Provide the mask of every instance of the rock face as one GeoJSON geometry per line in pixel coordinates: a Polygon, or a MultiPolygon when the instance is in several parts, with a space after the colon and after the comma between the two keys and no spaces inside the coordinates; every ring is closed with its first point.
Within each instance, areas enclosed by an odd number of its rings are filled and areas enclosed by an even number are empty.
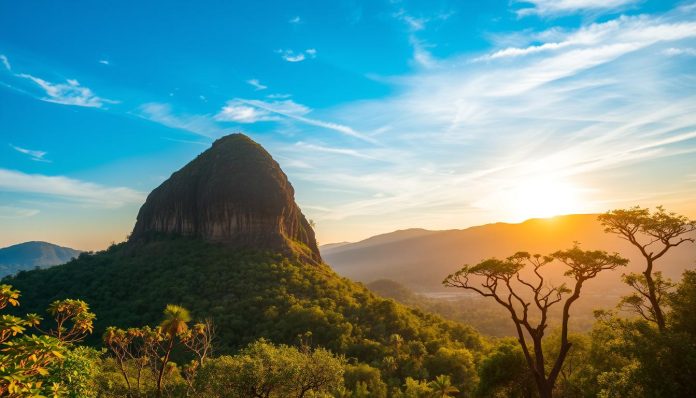
{"type": "Polygon", "coordinates": [[[195,237],[234,246],[299,254],[316,262],[321,262],[313,230],[294,200],[294,189],[276,161],[258,144],[243,134],[232,134],[219,139],[207,150],[174,174],[151,193],[140,210],[130,241],[144,240],[154,235],[167,234],[195,237]]]}

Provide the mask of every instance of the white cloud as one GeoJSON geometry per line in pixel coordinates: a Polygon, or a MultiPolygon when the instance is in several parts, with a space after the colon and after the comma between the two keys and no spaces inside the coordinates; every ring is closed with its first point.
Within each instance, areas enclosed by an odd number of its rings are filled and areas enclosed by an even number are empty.
{"type": "MultiPolygon", "coordinates": [[[[631,48],[639,49],[663,41],[673,41],[696,36],[696,22],[669,21],[641,16],[622,16],[616,19],[601,23],[594,23],[574,31],[566,32],[553,28],[553,41],[525,47],[508,47],[475,59],[478,61],[527,56],[550,52],[587,48],[595,49],[608,43],[614,44],[624,44],[631,48]]],[[[536,40],[538,36],[534,34],[532,40],[536,40]]]]}
{"type": "Polygon", "coordinates": [[[678,56],[682,55],[689,56],[696,56],[696,48],[678,48],[672,47],[667,49],[666,49],[662,52],[666,55],[671,56],[678,56]]]}
{"type": "Polygon", "coordinates": [[[413,61],[418,65],[422,67],[428,68],[432,68],[438,65],[438,63],[432,55],[427,49],[427,45],[423,41],[419,40],[413,35],[410,38],[410,42],[412,46],[413,50],[413,61]]]}
{"type": "Polygon", "coordinates": [[[301,20],[300,16],[296,16],[292,18],[288,21],[291,24],[298,24],[302,23],[302,18],[301,20]]]}
{"type": "Polygon", "coordinates": [[[143,193],[124,187],[110,187],[62,176],[49,176],[37,174],[27,174],[19,171],[4,169],[0,169],[0,191],[5,191],[44,195],[78,202],[89,205],[111,208],[121,207],[125,205],[142,203],[146,197],[143,193]]]}
{"type": "Polygon", "coordinates": [[[0,61],[8,71],[11,71],[12,68],[8,58],[5,55],[1,54],[0,55],[0,61]]]}
{"type": "Polygon", "coordinates": [[[277,50],[276,52],[281,55],[281,58],[288,62],[299,62],[304,61],[306,57],[305,57],[304,53],[296,53],[292,50],[277,50]]]}
{"type": "Polygon", "coordinates": [[[289,94],[273,93],[275,94],[271,94],[267,95],[267,98],[272,99],[286,99],[291,97],[293,95],[289,94]]]}
{"type": "Polygon", "coordinates": [[[227,102],[223,108],[215,116],[215,120],[242,123],[252,123],[268,121],[277,121],[286,120],[295,121],[314,126],[336,131],[342,134],[365,141],[374,143],[375,140],[359,132],[348,126],[307,117],[305,116],[312,111],[306,106],[290,100],[267,101],[236,98],[227,102]]]}
{"type": "Polygon", "coordinates": [[[163,125],[172,128],[188,131],[195,134],[210,138],[216,137],[231,133],[232,131],[228,129],[224,129],[220,127],[212,121],[209,115],[174,114],[170,105],[161,103],[148,103],[141,106],[137,115],[141,117],[163,125]]]}
{"type": "Polygon", "coordinates": [[[276,53],[280,54],[282,59],[288,62],[296,63],[297,62],[301,62],[305,60],[309,57],[310,58],[316,58],[317,50],[313,48],[309,48],[304,51],[300,52],[296,52],[291,49],[280,50],[276,50],[276,53]]]}
{"type": "Polygon", "coordinates": [[[110,61],[109,61],[105,59],[102,59],[98,61],[101,64],[106,65],[110,65],[110,61]]]}
{"type": "Polygon", "coordinates": [[[242,123],[253,123],[265,121],[277,121],[282,119],[278,116],[299,116],[309,113],[310,109],[303,105],[298,104],[291,100],[282,100],[269,102],[257,100],[248,100],[239,98],[228,101],[215,117],[216,121],[226,121],[242,123]]]}
{"type": "MultiPolygon", "coordinates": [[[[644,197],[640,204],[654,206],[655,192],[670,192],[675,181],[663,176],[674,164],[693,175],[693,168],[683,169],[696,152],[696,77],[686,58],[659,56],[682,53],[669,48],[695,48],[696,36],[695,9],[689,14],[678,12],[655,16],[621,17],[602,23],[590,23],[576,30],[554,28],[543,33],[519,32],[515,39],[520,45],[486,58],[486,62],[470,62],[469,56],[438,60],[440,69],[420,69],[408,76],[390,80],[397,84],[392,97],[353,103],[324,111],[327,116],[342,115],[342,121],[362,131],[375,131],[389,125],[387,132],[379,135],[380,146],[397,152],[363,167],[361,162],[346,163],[337,158],[313,157],[310,168],[296,170],[293,178],[309,185],[356,192],[340,198],[327,199],[318,192],[325,210],[309,215],[327,228],[337,219],[357,227],[368,226],[364,220],[379,216],[390,229],[397,225],[448,228],[514,218],[503,209],[493,210],[481,207],[482,198],[496,197],[498,192],[512,192],[522,184],[545,179],[556,181],[578,196],[584,207],[574,211],[605,211],[609,200],[612,206],[627,206],[644,197]],[[631,176],[641,175],[641,184],[630,183],[631,176]]],[[[679,197],[682,204],[696,201],[696,190],[679,197]]],[[[352,144],[338,149],[373,155],[352,144]]]]}
{"type": "Polygon", "coordinates": [[[28,155],[31,159],[35,161],[45,162],[49,162],[51,161],[44,158],[44,157],[47,153],[48,152],[37,150],[32,150],[16,146],[9,144],[11,148],[21,153],[28,155]]]}
{"type": "Polygon", "coordinates": [[[261,82],[257,79],[251,79],[246,81],[246,83],[250,84],[252,86],[258,91],[267,89],[267,86],[260,83],[261,82]]]}
{"type": "Polygon", "coordinates": [[[598,12],[615,11],[637,3],[641,0],[524,0],[520,1],[516,1],[532,5],[532,7],[525,7],[517,10],[516,12],[519,16],[534,15],[547,16],[560,15],[585,11],[598,12]]]}
{"type": "Polygon", "coordinates": [[[405,23],[409,30],[413,32],[418,31],[425,29],[426,23],[430,20],[426,18],[418,18],[408,14],[403,8],[393,14],[393,16],[397,19],[405,23]]]}
{"type": "Polygon", "coordinates": [[[46,96],[39,99],[44,101],[67,105],[87,107],[103,108],[105,104],[113,104],[118,103],[118,101],[102,98],[96,95],[88,88],[80,85],[78,81],[74,79],[69,79],[64,83],[53,83],[37,77],[27,74],[22,73],[15,75],[31,81],[40,87],[44,91],[46,96]]]}
{"type": "Polygon", "coordinates": [[[268,121],[279,120],[271,112],[252,106],[241,100],[236,99],[228,101],[225,105],[215,116],[215,120],[220,121],[225,121],[241,123],[254,123],[264,121],[268,121]]]}
{"type": "Polygon", "coordinates": [[[0,206],[0,219],[15,219],[31,217],[37,215],[40,211],[36,209],[30,209],[12,206],[0,206]]]}
{"type": "Polygon", "coordinates": [[[336,154],[348,156],[358,158],[375,160],[375,158],[371,156],[353,149],[347,148],[338,148],[327,146],[307,143],[300,141],[295,144],[295,147],[299,148],[305,154],[309,152],[321,152],[331,154],[336,154]]]}

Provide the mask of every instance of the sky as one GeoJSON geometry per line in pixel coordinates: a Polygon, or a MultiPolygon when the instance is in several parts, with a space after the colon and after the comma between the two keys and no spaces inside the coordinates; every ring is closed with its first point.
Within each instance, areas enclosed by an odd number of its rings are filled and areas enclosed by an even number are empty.
{"type": "Polygon", "coordinates": [[[316,223],[319,244],[352,241],[403,228],[454,229],[498,221],[514,222],[557,214],[600,212],[619,207],[665,205],[668,209],[696,218],[696,2],[643,0],[417,1],[378,0],[296,1],[188,1],[0,0],[0,247],[29,240],[43,240],[84,250],[98,250],[125,239],[147,194],[222,135],[241,131],[263,145],[279,163],[295,187],[297,201],[305,214],[316,223]]]}

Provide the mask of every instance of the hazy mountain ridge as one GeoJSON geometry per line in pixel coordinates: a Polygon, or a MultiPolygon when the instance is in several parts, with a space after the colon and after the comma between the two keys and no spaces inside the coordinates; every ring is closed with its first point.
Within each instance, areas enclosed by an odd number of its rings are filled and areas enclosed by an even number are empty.
{"type": "MultiPolygon", "coordinates": [[[[460,230],[428,231],[416,236],[405,236],[399,231],[389,234],[379,235],[379,243],[375,244],[374,238],[334,248],[321,246],[322,257],[341,275],[367,283],[380,279],[391,279],[404,285],[415,292],[424,293],[445,290],[440,284],[444,277],[460,268],[463,264],[474,264],[488,257],[502,258],[520,251],[545,254],[572,246],[574,242],[579,242],[584,249],[596,249],[620,253],[632,262],[626,269],[601,275],[587,287],[588,293],[600,292],[604,295],[617,297],[628,289],[620,280],[622,272],[637,271],[643,267],[642,258],[633,246],[614,235],[605,233],[595,214],[581,214],[560,216],[548,219],[533,219],[517,224],[499,223],[483,225],[460,230]]],[[[677,280],[685,269],[696,268],[694,261],[696,246],[685,244],[672,250],[657,263],[657,270],[661,270],[667,276],[677,280]]],[[[696,233],[690,236],[696,238],[696,233]]]]}
{"type": "Polygon", "coordinates": [[[51,243],[39,241],[31,241],[9,246],[4,248],[0,248],[0,277],[11,275],[24,270],[31,270],[37,267],[43,268],[57,265],[65,263],[78,256],[82,251],[60,246],[51,243]]]}

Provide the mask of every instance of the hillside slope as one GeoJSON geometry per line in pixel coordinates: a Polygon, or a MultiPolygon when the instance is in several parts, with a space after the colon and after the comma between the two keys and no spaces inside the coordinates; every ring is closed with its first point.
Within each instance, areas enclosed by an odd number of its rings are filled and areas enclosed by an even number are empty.
{"type": "Polygon", "coordinates": [[[46,242],[32,241],[18,244],[3,248],[0,248],[0,277],[14,274],[20,271],[33,269],[37,267],[47,267],[65,263],[80,254],[79,250],[63,247],[46,242]]]}

